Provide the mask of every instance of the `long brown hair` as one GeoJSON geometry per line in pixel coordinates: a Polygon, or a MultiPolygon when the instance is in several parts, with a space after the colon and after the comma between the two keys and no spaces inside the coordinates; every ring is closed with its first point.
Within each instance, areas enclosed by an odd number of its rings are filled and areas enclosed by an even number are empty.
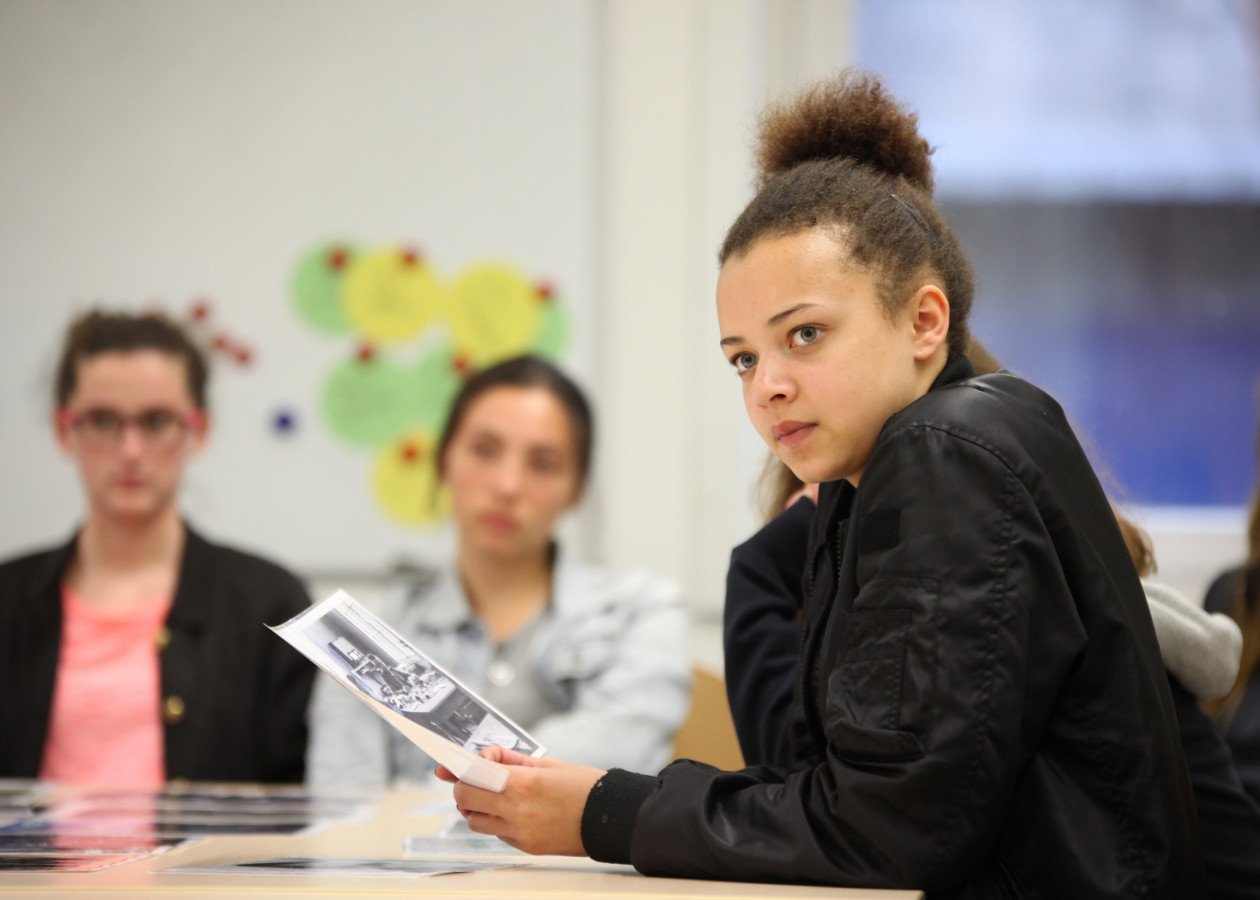
{"type": "MultiPolygon", "coordinates": [[[[1246,561],[1238,576],[1227,612],[1239,624],[1243,640],[1238,674],[1234,686],[1223,698],[1206,705],[1207,710],[1214,714],[1222,728],[1227,728],[1235,715],[1252,677],[1260,667],[1260,478],[1258,478],[1250,509],[1247,532],[1248,552],[1246,561]]],[[[1260,432],[1257,436],[1257,460],[1260,464],[1260,432]]]]}

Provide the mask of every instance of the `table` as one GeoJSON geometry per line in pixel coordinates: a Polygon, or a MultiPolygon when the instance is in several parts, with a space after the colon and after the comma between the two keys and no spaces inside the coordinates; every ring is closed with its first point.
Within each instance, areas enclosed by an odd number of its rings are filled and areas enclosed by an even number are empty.
{"type": "Polygon", "coordinates": [[[202,866],[286,856],[359,857],[402,858],[404,838],[435,833],[445,819],[441,814],[414,814],[432,804],[434,792],[422,789],[395,789],[380,794],[368,819],[338,824],[311,835],[212,836],[164,853],[96,872],[33,874],[0,872],[0,893],[7,898],[42,898],[88,894],[95,898],[159,898],[222,894],[256,894],[275,898],[406,895],[457,898],[533,898],[539,900],[598,897],[667,900],[686,898],[830,898],[834,900],[917,900],[921,892],[792,886],[645,877],[630,867],[565,857],[527,857],[523,866],[421,878],[317,876],[205,875],[165,873],[160,870],[176,866],[202,866]]]}

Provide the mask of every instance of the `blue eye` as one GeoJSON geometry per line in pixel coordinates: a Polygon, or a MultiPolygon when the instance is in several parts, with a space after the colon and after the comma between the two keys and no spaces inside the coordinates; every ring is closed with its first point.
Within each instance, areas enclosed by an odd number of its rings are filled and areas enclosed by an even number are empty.
{"type": "Polygon", "coordinates": [[[791,346],[809,345],[816,342],[821,336],[821,331],[818,326],[810,325],[803,325],[794,329],[791,333],[791,346]]]}
{"type": "Polygon", "coordinates": [[[742,375],[749,371],[756,362],[756,356],[749,352],[737,353],[731,358],[731,362],[738,374],[742,375]]]}

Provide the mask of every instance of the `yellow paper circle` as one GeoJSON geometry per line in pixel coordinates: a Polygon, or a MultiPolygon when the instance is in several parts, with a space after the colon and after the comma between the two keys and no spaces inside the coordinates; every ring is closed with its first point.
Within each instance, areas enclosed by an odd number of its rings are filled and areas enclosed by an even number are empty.
{"type": "Polygon", "coordinates": [[[451,288],[449,312],[452,338],[456,354],[464,357],[476,368],[482,368],[499,360],[528,351],[539,331],[543,303],[536,285],[515,268],[504,263],[484,263],[466,269],[451,288]]]}
{"type": "Polygon", "coordinates": [[[378,454],[372,473],[372,485],[378,504],[395,521],[416,526],[432,525],[444,520],[448,515],[449,505],[446,495],[438,480],[435,464],[435,441],[429,434],[409,433],[386,447],[378,454]]]}
{"type": "Polygon", "coordinates": [[[417,335],[441,316],[443,304],[442,289],[430,266],[415,254],[404,250],[388,249],[363,255],[355,260],[346,273],[343,287],[347,318],[360,334],[375,343],[386,343],[402,341],[417,335]]]}

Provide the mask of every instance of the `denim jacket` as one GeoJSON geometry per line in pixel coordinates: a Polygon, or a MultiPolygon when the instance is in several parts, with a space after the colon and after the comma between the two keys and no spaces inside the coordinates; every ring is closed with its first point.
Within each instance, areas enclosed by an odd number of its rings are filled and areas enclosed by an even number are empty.
{"type": "MultiPolygon", "coordinates": [[[[500,708],[546,748],[547,755],[605,768],[617,766],[655,771],[669,761],[674,735],[688,712],[690,681],[687,616],[677,589],[670,582],[642,570],[619,572],[569,563],[558,555],[551,604],[530,632],[527,655],[531,683],[548,713],[530,721],[511,708],[500,708]]],[[[378,784],[427,778],[433,768],[432,761],[331,679],[320,678],[316,686],[309,763],[310,780],[318,784],[378,784]]],[[[423,570],[385,590],[374,611],[471,690],[484,693],[495,648],[486,627],[474,616],[454,568],[423,570]]]]}

